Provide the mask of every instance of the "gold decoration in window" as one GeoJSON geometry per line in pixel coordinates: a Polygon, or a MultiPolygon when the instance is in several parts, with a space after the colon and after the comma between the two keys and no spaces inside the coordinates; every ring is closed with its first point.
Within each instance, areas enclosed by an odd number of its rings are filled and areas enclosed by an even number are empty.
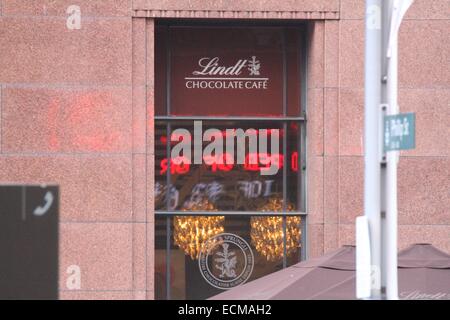
{"type": "MultiPolygon", "coordinates": [[[[269,261],[276,261],[283,258],[284,250],[284,243],[283,220],[283,216],[260,216],[251,218],[251,240],[257,251],[269,261]]],[[[287,257],[297,251],[300,246],[301,230],[300,228],[301,218],[297,216],[286,216],[286,251],[287,257]]],[[[266,204],[259,209],[259,211],[266,212],[281,212],[283,208],[283,201],[279,198],[270,198],[266,204]]],[[[286,211],[294,211],[294,208],[292,204],[288,204],[286,211]]]]}
{"type": "MultiPolygon", "coordinates": [[[[202,247],[206,240],[216,235],[224,232],[224,228],[223,223],[226,217],[222,216],[178,216],[173,219],[174,229],[174,243],[193,259],[198,259],[202,247]]],[[[181,211],[218,211],[213,204],[207,200],[203,200],[187,209],[185,208],[181,211]]]]}

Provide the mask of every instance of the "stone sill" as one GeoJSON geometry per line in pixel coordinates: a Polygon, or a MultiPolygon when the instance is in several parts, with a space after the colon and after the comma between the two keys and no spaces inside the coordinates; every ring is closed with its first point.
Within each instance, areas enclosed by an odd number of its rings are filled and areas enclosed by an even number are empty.
{"type": "Polygon", "coordinates": [[[339,11],[247,11],[239,10],[241,11],[215,10],[168,10],[146,9],[135,9],[133,12],[133,17],[154,18],[195,18],[206,19],[210,18],[215,19],[265,19],[298,20],[339,20],[339,11]]]}

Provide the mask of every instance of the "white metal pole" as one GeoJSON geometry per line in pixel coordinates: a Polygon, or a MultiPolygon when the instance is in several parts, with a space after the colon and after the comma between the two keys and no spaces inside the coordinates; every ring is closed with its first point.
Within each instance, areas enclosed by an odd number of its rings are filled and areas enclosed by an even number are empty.
{"type": "MultiPolygon", "coordinates": [[[[397,248],[398,228],[397,170],[399,158],[399,151],[392,151],[387,153],[387,169],[385,182],[386,202],[385,248],[383,248],[385,261],[386,287],[386,298],[390,300],[398,300],[398,252],[397,248]]],[[[405,13],[413,2],[413,0],[389,0],[384,3],[389,6],[390,16],[390,24],[389,33],[386,56],[388,60],[387,69],[387,78],[386,95],[388,107],[387,115],[395,115],[399,113],[398,98],[398,34],[401,22],[405,13]]]]}
{"type": "Polygon", "coordinates": [[[382,59],[381,40],[381,6],[382,0],[366,0],[365,41],[365,97],[364,120],[364,215],[368,218],[370,239],[370,255],[372,272],[371,291],[371,299],[381,299],[380,283],[381,257],[380,203],[380,160],[379,137],[379,126],[381,94],[381,63],[382,59]]]}
{"type": "Polygon", "coordinates": [[[370,299],[372,295],[371,266],[371,257],[369,227],[368,217],[364,216],[360,216],[356,218],[356,298],[361,299],[370,299]]]}
{"type": "MultiPolygon", "coordinates": [[[[390,300],[398,300],[397,257],[397,231],[398,227],[397,190],[397,171],[399,151],[392,151],[387,153],[386,197],[386,224],[385,228],[386,240],[385,254],[386,260],[386,298],[390,300]]],[[[396,42],[390,50],[392,54],[389,60],[387,93],[388,101],[388,115],[393,115],[398,114],[397,93],[398,88],[397,83],[397,70],[398,65],[397,50],[396,42]]]]}

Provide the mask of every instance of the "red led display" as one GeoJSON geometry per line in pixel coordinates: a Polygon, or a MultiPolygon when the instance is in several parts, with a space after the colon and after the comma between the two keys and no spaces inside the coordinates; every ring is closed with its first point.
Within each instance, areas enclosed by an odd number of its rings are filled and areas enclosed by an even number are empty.
{"type": "MultiPolygon", "coordinates": [[[[244,171],[260,171],[262,169],[271,167],[272,161],[276,161],[276,166],[279,170],[283,168],[283,154],[276,154],[272,155],[265,153],[247,154],[245,158],[245,163],[242,165],[232,164],[231,158],[229,154],[225,153],[223,163],[218,163],[217,158],[208,156],[204,156],[203,159],[204,164],[213,172],[219,172],[217,171],[227,172],[233,170],[236,166],[240,166],[244,171]]],[[[170,162],[170,170],[171,174],[185,174],[190,172],[191,164],[187,158],[180,157],[170,162]]],[[[294,151],[290,156],[290,169],[294,172],[298,172],[298,152],[294,151]]],[[[160,167],[159,174],[162,175],[167,172],[169,165],[167,158],[163,158],[160,162],[160,167]]]]}

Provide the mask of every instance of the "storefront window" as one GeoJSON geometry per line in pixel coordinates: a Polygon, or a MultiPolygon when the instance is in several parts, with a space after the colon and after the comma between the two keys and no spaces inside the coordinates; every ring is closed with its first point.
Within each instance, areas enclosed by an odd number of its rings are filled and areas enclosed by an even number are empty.
{"type": "Polygon", "coordinates": [[[155,297],[159,299],[204,299],[228,289],[298,262],[303,254],[305,225],[304,204],[304,121],[301,104],[301,29],[292,27],[173,26],[159,23],[156,28],[155,139],[155,297]]]}

